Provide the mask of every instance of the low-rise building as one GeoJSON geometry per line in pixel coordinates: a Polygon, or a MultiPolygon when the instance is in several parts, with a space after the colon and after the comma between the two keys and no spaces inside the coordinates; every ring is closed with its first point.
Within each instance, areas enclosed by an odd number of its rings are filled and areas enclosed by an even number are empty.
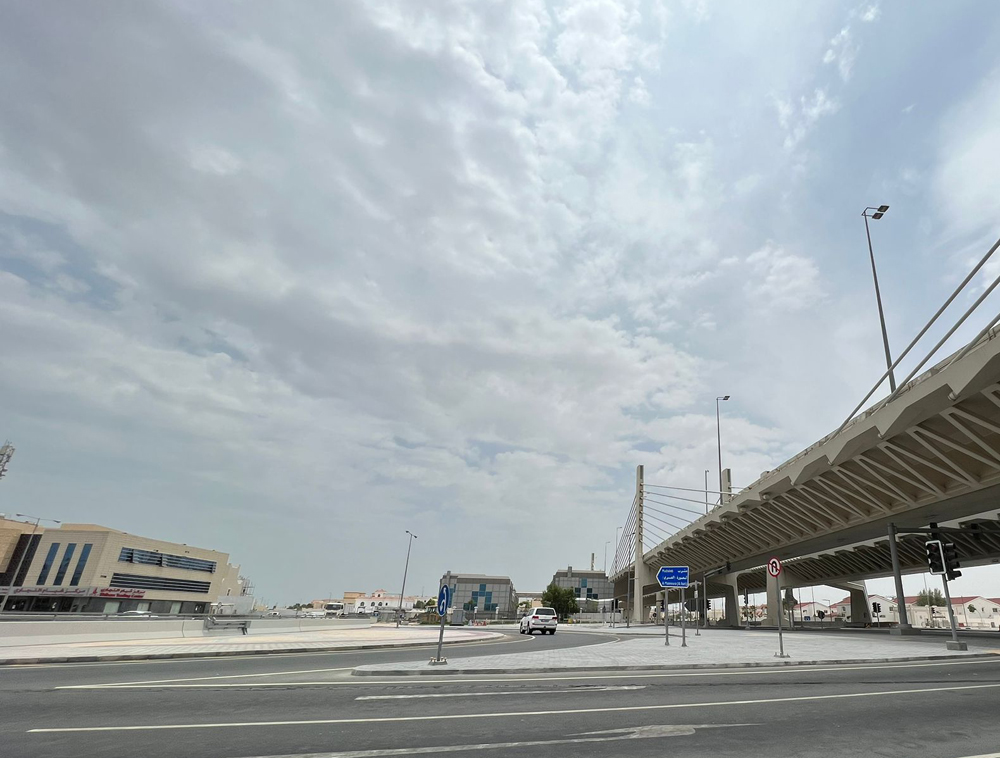
{"type": "Polygon", "coordinates": [[[254,603],[248,592],[249,583],[239,575],[239,567],[228,563],[228,554],[213,550],[148,538],[93,524],[64,524],[54,529],[38,529],[31,535],[31,525],[5,519],[0,522],[0,567],[4,581],[0,595],[8,595],[6,611],[117,613],[129,610],[139,610],[165,614],[196,614],[213,612],[213,605],[228,613],[248,611],[254,603]]]}
{"type": "MultiPolygon", "coordinates": [[[[349,601],[345,598],[345,612],[350,613],[361,613],[372,614],[377,612],[381,613],[383,609],[395,611],[400,608],[400,596],[390,593],[383,589],[379,589],[366,595],[352,597],[349,601]]],[[[409,611],[413,609],[415,601],[422,599],[415,596],[403,596],[402,611],[409,611]]]]}
{"type": "Polygon", "coordinates": [[[613,588],[604,571],[575,570],[570,565],[567,569],[556,571],[551,581],[558,587],[572,589],[582,608],[585,601],[597,601],[611,599],[613,595],[613,588]]]}
{"type": "MultiPolygon", "coordinates": [[[[451,574],[452,608],[492,614],[499,618],[514,618],[517,612],[518,596],[510,578],[506,576],[492,576],[481,574],[451,574]]],[[[446,584],[447,575],[442,577],[440,585],[446,584]]]]}

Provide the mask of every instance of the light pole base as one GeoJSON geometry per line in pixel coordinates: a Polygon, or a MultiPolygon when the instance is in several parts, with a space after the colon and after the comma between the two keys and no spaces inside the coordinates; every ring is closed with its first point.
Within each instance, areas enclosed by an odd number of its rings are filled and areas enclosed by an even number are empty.
{"type": "Polygon", "coordinates": [[[968,648],[966,642],[958,641],[948,641],[946,644],[946,649],[951,650],[962,651],[966,651],[968,648]]]}
{"type": "Polygon", "coordinates": [[[773,657],[778,658],[786,659],[790,658],[790,655],[788,654],[775,653],[773,657]]]}
{"type": "Polygon", "coordinates": [[[889,630],[890,635],[903,636],[914,636],[920,634],[920,630],[909,625],[905,626],[900,626],[894,627],[889,630]]]}
{"type": "Polygon", "coordinates": [[[444,658],[439,659],[431,658],[428,665],[447,665],[447,660],[448,659],[444,658]]]}

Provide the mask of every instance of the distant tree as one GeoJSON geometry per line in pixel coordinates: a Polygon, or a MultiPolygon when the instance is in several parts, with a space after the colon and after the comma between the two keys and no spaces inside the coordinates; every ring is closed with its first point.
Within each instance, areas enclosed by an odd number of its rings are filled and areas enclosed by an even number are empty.
{"type": "Polygon", "coordinates": [[[916,606],[945,606],[946,602],[943,593],[937,589],[930,591],[921,591],[917,597],[916,606]]]}
{"type": "Polygon", "coordinates": [[[968,612],[973,613],[973,614],[977,612],[977,609],[975,605],[971,604],[968,607],[968,612]]]}
{"type": "Polygon", "coordinates": [[[823,621],[826,615],[826,611],[822,610],[818,610],[817,612],[816,610],[816,615],[820,621],[823,621]]]}
{"type": "Polygon", "coordinates": [[[541,601],[543,605],[554,609],[559,617],[564,620],[572,614],[579,612],[579,605],[572,589],[568,588],[560,588],[555,583],[551,583],[542,594],[541,601]]]}
{"type": "Polygon", "coordinates": [[[416,600],[413,605],[414,609],[422,609],[426,606],[423,600],[416,600]]]}
{"type": "Polygon", "coordinates": [[[518,607],[520,610],[525,611],[530,610],[532,604],[532,600],[523,600],[519,602],[518,607]]]}

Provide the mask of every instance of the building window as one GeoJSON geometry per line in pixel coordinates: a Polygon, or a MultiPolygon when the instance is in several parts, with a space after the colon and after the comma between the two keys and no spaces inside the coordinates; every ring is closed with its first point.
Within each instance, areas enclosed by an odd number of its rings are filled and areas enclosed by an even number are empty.
{"type": "Polygon", "coordinates": [[[81,553],[76,565],[70,581],[70,586],[78,586],[90,554],[92,547],[92,543],[84,543],[81,553]]]}
{"type": "Polygon", "coordinates": [[[124,547],[121,551],[118,561],[145,565],[149,565],[214,573],[217,565],[215,561],[162,553],[139,549],[124,547]]]}
{"type": "Polygon", "coordinates": [[[37,585],[45,585],[56,555],[60,547],[60,543],[52,543],[49,547],[47,554],[37,580],[37,585]]]}
{"type": "Polygon", "coordinates": [[[69,566],[70,561],[75,552],[76,543],[68,543],[62,559],[59,565],[56,576],[53,584],[57,586],[61,585],[69,566]]]}
{"type": "Polygon", "coordinates": [[[204,594],[208,594],[212,582],[170,578],[114,573],[109,583],[110,587],[188,592],[204,594]]]}

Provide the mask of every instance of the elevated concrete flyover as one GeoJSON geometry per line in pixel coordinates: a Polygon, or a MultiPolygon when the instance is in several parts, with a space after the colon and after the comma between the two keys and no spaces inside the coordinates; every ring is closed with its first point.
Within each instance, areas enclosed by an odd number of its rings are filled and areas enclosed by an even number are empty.
{"type": "MultiPolygon", "coordinates": [[[[738,592],[763,590],[763,565],[771,555],[789,562],[782,587],[823,583],[849,587],[852,580],[888,574],[892,566],[888,527],[924,527],[931,523],[962,522],[978,518],[994,520],[1000,507],[1000,338],[990,329],[980,341],[949,357],[899,389],[896,395],[871,407],[845,425],[762,477],[721,505],[658,542],[649,537],[657,486],[643,483],[640,466],[633,520],[635,558],[617,566],[611,577],[619,589],[629,581],[633,618],[639,619],[641,605],[653,603],[656,596],[655,573],[660,565],[689,565],[694,576],[715,573],[709,585],[709,596],[722,594],[735,604],[738,592]]],[[[967,560],[985,562],[1000,557],[1000,538],[985,534],[973,544],[958,540],[967,560]]],[[[917,571],[922,564],[922,537],[907,537],[897,540],[902,568],[917,571]]]]}

